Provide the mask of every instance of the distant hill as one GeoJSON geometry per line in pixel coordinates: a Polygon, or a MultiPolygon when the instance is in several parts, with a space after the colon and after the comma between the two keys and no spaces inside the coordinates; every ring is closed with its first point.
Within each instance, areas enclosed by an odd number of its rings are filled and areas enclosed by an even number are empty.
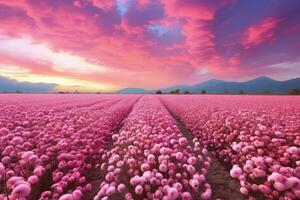
{"type": "Polygon", "coordinates": [[[57,85],[56,84],[38,83],[22,82],[2,76],[0,76],[0,93],[2,92],[6,92],[11,93],[9,92],[15,93],[13,92],[36,93],[46,93],[53,92],[55,88],[57,85]]]}
{"type": "MultiPolygon", "coordinates": [[[[201,83],[189,86],[187,85],[177,85],[166,88],[159,89],[164,93],[168,93],[173,90],[179,89],[181,94],[185,91],[189,91],[191,93],[201,93],[202,89],[206,91],[206,93],[214,94],[225,93],[236,94],[243,90],[244,93],[251,94],[271,93],[276,94],[283,94],[287,93],[290,89],[295,88],[300,88],[300,78],[297,78],[284,81],[278,81],[265,76],[262,76],[248,81],[242,82],[228,82],[228,81],[212,79],[201,83]]],[[[147,90],[140,88],[126,88],[119,91],[118,93],[127,93],[125,94],[134,93],[144,93],[142,94],[151,93],[155,93],[157,90],[147,90]]]]}
{"type": "Polygon", "coordinates": [[[185,91],[189,90],[190,88],[190,86],[184,85],[175,85],[177,86],[173,86],[166,88],[160,90],[164,93],[170,93],[170,92],[175,90],[178,89],[183,93],[185,91]]]}
{"type": "Polygon", "coordinates": [[[143,94],[150,93],[150,92],[144,89],[140,88],[126,88],[122,89],[116,93],[125,94],[143,94]]]}

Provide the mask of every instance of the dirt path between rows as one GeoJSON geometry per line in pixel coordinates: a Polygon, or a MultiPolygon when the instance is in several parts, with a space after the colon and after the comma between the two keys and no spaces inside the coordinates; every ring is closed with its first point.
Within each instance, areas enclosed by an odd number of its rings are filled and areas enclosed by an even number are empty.
{"type": "MultiPolygon", "coordinates": [[[[229,171],[224,167],[220,161],[210,154],[208,155],[212,158],[212,162],[207,175],[206,176],[208,183],[211,185],[213,193],[212,194],[212,199],[233,200],[246,200],[249,198],[247,198],[241,194],[239,190],[240,188],[239,182],[236,180],[231,178],[229,171]]],[[[189,143],[192,144],[193,137],[191,133],[178,118],[174,113],[170,111],[166,105],[165,106],[171,115],[176,121],[178,127],[183,135],[184,136],[188,139],[189,143]]]]}
{"type": "MultiPolygon", "coordinates": [[[[91,184],[92,186],[92,190],[88,192],[84,193],[84,194],[81,199],[84,200],[91,200],[96,196],[100,189],[100,185],[103,180],[105,180],[106,172],[100,169],[96,168],[92,169],[88,170],[89,171],[85,173],[86,181],[86,182],[91,184]]],[[[106,148],[109,150],[111,150],[113,147],[113,143],[111,138],[111,141],[106,148]]]]}

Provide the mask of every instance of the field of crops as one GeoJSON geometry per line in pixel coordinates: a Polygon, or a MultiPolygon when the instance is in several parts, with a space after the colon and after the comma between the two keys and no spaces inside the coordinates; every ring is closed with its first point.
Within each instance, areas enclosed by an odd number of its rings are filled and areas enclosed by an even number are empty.
{"type": "Polygon", "coordinates": [[[293,200],[300,199],[300,98],[287,96],[209,95],[102,95],[82,94],[78,95],[66,94],[31,95],[3,94],[0,98],[0,200],[68,200],[91,199],[95,200],[118,199],[188,200],[197,199],[268,199],[293,200]]]}

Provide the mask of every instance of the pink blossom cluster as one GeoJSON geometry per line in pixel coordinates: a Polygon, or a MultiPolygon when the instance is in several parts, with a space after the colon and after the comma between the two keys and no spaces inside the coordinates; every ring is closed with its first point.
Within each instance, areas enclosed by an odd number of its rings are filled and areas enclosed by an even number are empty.
{"type": "Polygon", "coordinates": [[[191,132],[195,138],[198,138],[202,146],[206,148],[225,164],[231,166],[230,175],[240,181],[240,192],[252,199],[254,199],[262,195],[267,199],[300,199],[300,101],[299,97],[275,96],[214,96],[207,95],[203,96],[165,96],[161,98],[167,106],[184,124],[191,132]]]}
{"type": "Polygon", "coordinates": [[[100,167],[105,173],[105,178],[100,185],[100,189],[93,200],[108,199],[157,199],[169,200],[182,199],[186,200],[197,199],[210,199],[212,194],[211,186],[206,182],[206,175],[211,162],[206,149],[201,149],[197,138],[189,142],[178,128],[175,121],[170,114],[158,99],[152,96],[144,96],[141,100],[136,103],[133,110],[125,121],[123,126],[119,133],[113,135],[113,147],[102,155],[104,162],[100,167]]]}
{"type": "Polygon", "coordinates": [[[218,159],[226,166],[231,177],[240,183],[240,192],[251,199],[263,198],[267,199],[294,200],[300,198],[300,99],[296,97],[274,96],[212,96],[208,95],[198,96],[163,96],[157,97],[149,95],[141,96],[135,95],[16,95],[0,95],[0,200],[34,199],[75,200],[91,198],[95,200],[118,199],[188,200],[195,199],[211,199],[215,191],[214,184],[208,181],[210,167],[214,159],[218,159]],[[180,131],[172,114],[189,129],[190,133],[180,131]]]}
{"type": "Polygon", "coordinates": [[[127,96],[123,97],[113,96],[94,96],[93,100],[89,100],[84,94],[82,97],[74,97],[74,96],[56,99],[54,103],[43,97],[43,101],[35,102],[40,96],[33,97],[30,95],[24,95],[23,101],[18,103],[1,99],[0,119],[0,200],[26,199],[30,198],[37,199],[80,199],[85,192],[92,189],[86,177],[86,171],[93,168],[101,164],[100,155],[109,142],[114,131],[120,127],[123,120],[127,117],[138,97],[139,96],[127,96]],[[46,188],[40,188],[44,185],[50,186],[46,188]]]}

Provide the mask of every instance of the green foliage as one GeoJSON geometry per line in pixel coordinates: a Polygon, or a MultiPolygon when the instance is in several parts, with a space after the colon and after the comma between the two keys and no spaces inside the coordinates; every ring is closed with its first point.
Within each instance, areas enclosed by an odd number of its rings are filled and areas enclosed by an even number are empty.
{"type": "Polygon", "coordinates": [[[181,90],[177,89],[169,92],[171,93],[169,94],[179,94],[181,92],[179,91],[181,90]]]}
{"type": "Polygon", "coordinates": [[[240,95],[244,95],[246,93],[242,90],[240,90],[239,93],[240,95]]]}
{"type": "Polygon", "coordinates": [[[270,92],[269,90],[266,90],[262,92],[263,95],[267,95],[271,93],[270,92]]]}
{"type": "Polygon", "coordinates": [[[293,88],[289,90],[288,93],[290,95],[300,95],[300,90],[297,88],[293,88]]]}

